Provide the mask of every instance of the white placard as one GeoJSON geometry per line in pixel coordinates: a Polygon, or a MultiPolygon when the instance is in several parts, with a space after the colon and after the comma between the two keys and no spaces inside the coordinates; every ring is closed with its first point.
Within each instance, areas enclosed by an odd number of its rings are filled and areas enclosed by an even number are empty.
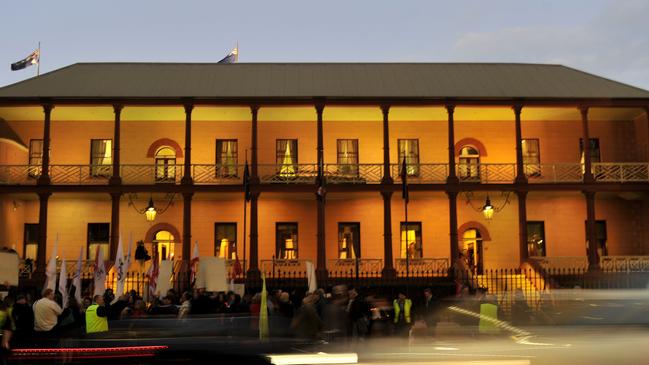
{"type": "Polygon", "coordinates": [[[19,282],[18,283],[19,260],[18,255],[13,253],[0,252],[0,284],[14,286],[18,286],[19,282]]]}
{"type": "Polygon", "coordinates": [[[160,262],[159,269],[159,273],[156,290],[157,291],[157,295],[161,296],[165,296],[168,290],[172,287],[171,283],[172,277],[173,261],[168,260],[164,260],[160,262]]]}
{"type": "Polygon", "coordinates": [[[224,259],[210,256],[201,256],[199,260],[199,270],[196,288],[205,287],[206,291],[211,292],[228,291],[228,287],[226,275],[226,267],[224,259]],[[202,284],[199,287],[198,283],[202,284]]]}

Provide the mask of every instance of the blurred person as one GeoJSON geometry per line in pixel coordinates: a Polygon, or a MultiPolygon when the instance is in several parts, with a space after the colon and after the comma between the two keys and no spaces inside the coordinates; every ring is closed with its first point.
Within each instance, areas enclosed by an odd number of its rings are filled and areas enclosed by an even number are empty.
{"type": "Polygon", "coordinates": [[[93,299],[93,304],[89,306],[86,310],[85,314],[86,322],[86,333],[88,334],[106,332],[109,330],[108,323],[108,310],[105,305],[104,296],[100,295],[95,295],[93,299]]]}
{"type": "Polygon", "coordinates": [[[521,288],[517,288],[514,293],[514,300],[512,304],[511,311],[511,323],[516,326],[529,325],[531,320],[531,310],[528,305],[522,289],[521,288]]]}
{"type": "Polygon", "coordinates": [[[0,331],[2,332],[2,336],[0,350],[0,358],[4,358],[4,353],[10,350],[10,343],[13,331],[12,328],[12,318],[4,301],[0,301],[0,331]]]}
{"type": "Polygon", "coordinates": [[[186,291],[182,294],[181,299],[181,305],[178,311],[178,317],[179,319],[186,318],[191,312],[191,300],[192,298],[190,293],[186,291]]]}
{"type": "Polygon", "coordinates": [[[211,300],[206,294],[204,288],[195,289],[191,303],[192,314],[207,314],[213,312],[212,309],[213,308],[211,300]]]}
{"type": "Polygon", "coordinates": [[[438,312],[440,308],[439,300],[435,298],[430,288],[425,288],[423,294],[423,300],[418,307],[417,311],[429,330],[429,334],[431,334],[435,327],[437,323],[438,319],[438,312]]]}
{"type": "Polygon", "coordinates": [[[43,292],[43,297],[33,304],[34,322],[34,331],[41,335],[49,333],[51,334],[58,322],[58,317],[63,313],[63,309],[54,301],[55,295],[54,291],[51,289],[45,289],[43,292]]]}
{"type": "Polygon", "coordinates": [[[286,318],[293,318],[294,314],[294,306],[290,299],[290,296],[288,292],[281,292],[279,296],[279,310],[280,314],[286,318]]]}
{"type": "Polygon", "coordinates": [[[348,298],[349,298],[346,309],[348,316],[348,335],[352,337],[352,339],[362,339],[369,333],[369,324],[371,316],[371,309],[369,304],[363,297],[359,295],[357,289],[352,286],[348,291],[348,298]]]}
{"type": "Polygon", "coordinates": [[[29,304],[25,295],[20,294],[16,296],[16,301],[11,312],[15,327],[14,336],[14,341],[21,342],[28,340],[31,336],[34,329],[34,314],[32,308],[29,304]]]}
{"type": "Polygon", "coordinates": [[[412,321],[411,315],[412,301],[401,291],[393,302],[394,318],[395,332],[399,335],[403,336],[407,336],[409,332],[412,321]]]}
{"type": "Polygon", "coordinates": [[[302,305],[298,310],[291,324],[291,327],[299,338],[317,339],[323,324],[321,318],[318,316],[315,305],[318,299],[318,294],[308,294],[303,300],[302,305]]]}

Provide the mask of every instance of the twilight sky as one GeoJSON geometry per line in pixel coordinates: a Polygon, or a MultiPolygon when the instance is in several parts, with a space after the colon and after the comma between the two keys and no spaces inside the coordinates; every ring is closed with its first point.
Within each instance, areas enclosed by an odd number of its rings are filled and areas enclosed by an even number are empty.
{"type": "Polygon", "coordinates": [[[183,0],[121,0],[99,1],[77,0],[55,1],[20,0],[5,4],[0,26],[0,87],[36,75],[36,66],[20,71],[10,72],[10,64],[25,57],[35,49],[39,40],[42,44],[41,73],[79,62],[215,62],[224,57],[239,41],[241,62],[504,62],[559,63],[643,88],[649,89],[649,0],[554,0],[532,1],[510,0],[460,0],[450,1],[416,0],[385,1],[375,0],[337,0],[319,1],[297,0],[245,0],[233,1],[183,0]]]}

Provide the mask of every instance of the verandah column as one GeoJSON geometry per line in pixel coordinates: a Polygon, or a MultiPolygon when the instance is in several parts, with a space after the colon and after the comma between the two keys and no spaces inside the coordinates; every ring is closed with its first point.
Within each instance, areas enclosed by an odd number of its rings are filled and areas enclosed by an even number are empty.
{"type": "Polygon", "coordinates": [[[586,201],[587,218],[586,223],[586,236],[588,243],[588,255],[589,271],[595,271],[599,269],[598,244],[597,240],[596,227],[595,200],[595,191],[583,191],[586,201]]]}
{"type": "Polygon", "coordinates": [[[249,280],[254,280],[260,277],[260,273],[258,264],[258,201],[260,194],[256,189],[259,182],[257,149],[258,141],[258,117],[259,105],[250,105],[251,115],[251,172],[250,181],[251,185],[250,204],[250,248],[248,270],[245,277],[249,280]]]}
{"type": "Polygon", "coordinates": [[[192,103],[186,103],[184,106],[185,114],[186,118],[185,123],[185,146],[184,167],[183,176],[181,180],[181,184],[192,184],[193,182],[191,174],[191,127],[192,111],[194,107],[192,103]]]}
{"type": "Polygon", "coordinates": [[[251,156],[250,177],[251,183],[259,183],[258,168],[258,156],[257,152],[258,140],[258,116],[259,106],[255,105],[250,106],[251,114],[251,156]]]}
{"type": "Polygon", "coordinates": [[[518,205],[518,210],[519,242],[519,259],[521,264],[527,261],[529,255],[527,245],[527,226],[526,203],[527,191],[517,191],[518,205]]]}
{"type": "Polygon", "coordinates": [[[326,193],[323,188],[324,184],[324,166],[323,143],[323,118],[324,104],[319,102],[315,105],[317,116],[317,177],[316,181],[317,187],[316,195],[317,205],[317,257],[316,274],[318,278],[325,279],[327,275],[326,260],[325,222],[325,213],[326,193]]]}
{"type": "Polygon", "coordinates": [[[516,156],[516,165],[517,171],[515,181],[517,183],[526,183],[527,179],[524,168],[522,148],[522,130],[521,119],[522,105],[514,105],[513,108],[515,116],[516,156]]]}
{"type": "Polygon", "coordinates": [[[393,265],[392,239],[391,218],[391,200],[393,192],[391,191],[382,191],[381,193],[384,205],[384,267],[382,271],[382,276],[386,278],[392,278],[396,276],[396,271],[393,265]]]}
{"type": "Polygon", "coordinates": [[[42,152],[41,173],[37,181],[38,185],[46,185],[50,183],[49,169],[50,145],[51,112],[54,107],[52,104],[43,104],[44,119],[43,138],[42,152]]]}
{"type": "Polygon", "coordinates": [[[119,242],[120,228],[120,216],[119,212],[120,204],[121,193],[117,192],[110,193],[111,197],[111,221],[110,226],[111,230],[110,241],[110,260],[114,261],[116,259],[117,247],[119,242]]]}
{"type": "Polygon", "coordinates": [[[446,107],[448,118],[448,172],[446,192],[449,200],[449,218],[450,264],[452,268],[459,257],[458,226],[457,217],[457,204],[458,186],[459,180],[456,173],[455,156],[454,118],[455,105],[449,103],[446,107]]]}
{"type": "Polygon", "coordinates": [[[382,105],[381,107],[383,118],[383,177],[381,182],[384,184],[392,184],[393,182],[390,172],[390,156],[389,133],[389,113],[390,105],[382,105]]]}
{"type": "Polygon", "coordinates": [[[590,144],[589,127],[588,114],[589,108],[586,106],[580,106],[579,109],[581,114],[583,133],[583,137],[582,148],[584,156],[584,182],[593,182],[594,180],[592,173],[591,152],[590,144]]]}
{"type": "Polygon", "coordinates": [[[183,200],[183,219],[182,258],[183,261],[188,261],[191,256],[191,237],[192,239],[191,230],[191,205],[193,196],[193,192],[182,192],[183,200]]]}
{"type": "Polygon", "coordinates": [[[120,147],[121,143],[120,139],[121,133],[120,134],[121,124],[121,113],[124,106],[117,104],[113,105],[114,117],[114,127],[113,148],[112,175],[109,181],[109,183],[113,185],[117,185],[121,184],[120,167],[120,147]]]}
{"type": "Polygon", "coordinates": [[[46,246],[47,242],[47,229],[48,207],[48,200],[52,193],[47,192],[45,193],[39,193],[39,226],[38,245],[38,249],[36,267],[38,271],[44,272],[45,270],[46,256],[47,250],[46,246]]]}

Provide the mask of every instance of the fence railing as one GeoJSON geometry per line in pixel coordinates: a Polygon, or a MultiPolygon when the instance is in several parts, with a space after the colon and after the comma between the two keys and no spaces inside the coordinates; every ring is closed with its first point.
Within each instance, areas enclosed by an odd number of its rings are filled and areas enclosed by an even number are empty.
{"type": "Polygon", "coordinates": [[[267,183],[271,184],[275,183],[292,184],[313,184],[317,175],[317,164],[286,164],[274,165],[262,164],[258,166],[259,179],[261,183],[267,183]]]}
{"type": "Polygon", "coordinates": [[[183,165],[178,164],[174,165],[159,166],[148,164],[143,164],[139,165],[120,165],[120,173],[123,184],[132,185],[168,184],[179,184],[183,174],[183,165]]]}
{"type": "Polygon", "coordinates": [[[375,277],[379,276],[383,267],[383,259],[375,259],[360,258],[356,259],[330,259],[326,265],[331,277],[345,277],[352,278],[360,276],[366,276],[370,275],[375,277]]]}
{"type": "Polygon", "coordinates": [[[260,269],[266,276],[271,277],[280,276],[284,275],[285,276],[306,277],[306,264],[307,260],[295,259],[274,259],[270,260],[260,260],[260,269]]]}
{"type": "Polygon", "coordinates": [[[395,270],[397,271],[397,275],[401,277],[411,276],[416,277],[427,277],[444,276],[448,275],[448,270],[450,267],[448,258],[413,258],[409,259],[401,258],[397,258],[395,261],[395,270]]]}
{"type": "Polygon", "coordinates": [[[41,173],[41,167],[32,165],[0,165],[0,184],[5,185],[34,185],[41,173]]]}
{"type": "Polygon", "coordinates": [[[649,256],[603,256],[600,260],[600,266],[602,270],[618,272],[649,272],[649,256]]]}
{"type": "Polygon", "coordinates": [[[339,184],[343,183],[360,184],[373,184],[380,183],[383,176],[383,164],[325,164],[323,173],[326,180],[327,184],[339,184]]]}
{"type": "Polygon", "coordinates": [[[545,257],[537,256],[535,257],[530,257],[529,260],[534,261],[537,265],[545,270],[549,270],[569,268],[579,270],[586,271],[588,268],[588,258],[585,256],[551,256],[545,257]]]}
{"type": "Polygon", "coordinates": [[[478,164],[456,164],[456,172],[460,182],[475,183],[512,183],[516,176],[516,163],[482,163],[478,164]]]}
{"type": "Polygon", "coordinates": [[[596,181],[609,182],[649,182],[649,163],[593,163],[593,175],[596,181]]]}
{"type": "Polygon", "coordinates": [[[579,163],[559,163],[557,164],[533,164],[525,165],[525,167],[529,183],[574,183],[583,181],[583,166],[579,163]]]}
{"type": "Polygon", "coordinates": [[[109,179],[112,175],[112,165],[51,165],[49,170],[50,178],[52,184],[69,185],[103,185],[107,184],[109,179]]]}
{"type": "Polygon", "coordinates": [[[222,185],[229,184],[231,185],[242,184],[243,180],[243,173],[245,165],[224,165],[202,164],[191,165],[191,174],[194,184],[207,184],[222,185]]]}
{"type": "MultiPolygon", "coordinates": [[[[442,163],[427,163],[423,164],[406,165],[407,175],[407,182],[415,184],[445,183],[448,176],[448,164],[442,163]]],[[[396,183],[401,183],[402,170],[402,165],[398,164],[391,164],[391,176],[396,183]]]]}

